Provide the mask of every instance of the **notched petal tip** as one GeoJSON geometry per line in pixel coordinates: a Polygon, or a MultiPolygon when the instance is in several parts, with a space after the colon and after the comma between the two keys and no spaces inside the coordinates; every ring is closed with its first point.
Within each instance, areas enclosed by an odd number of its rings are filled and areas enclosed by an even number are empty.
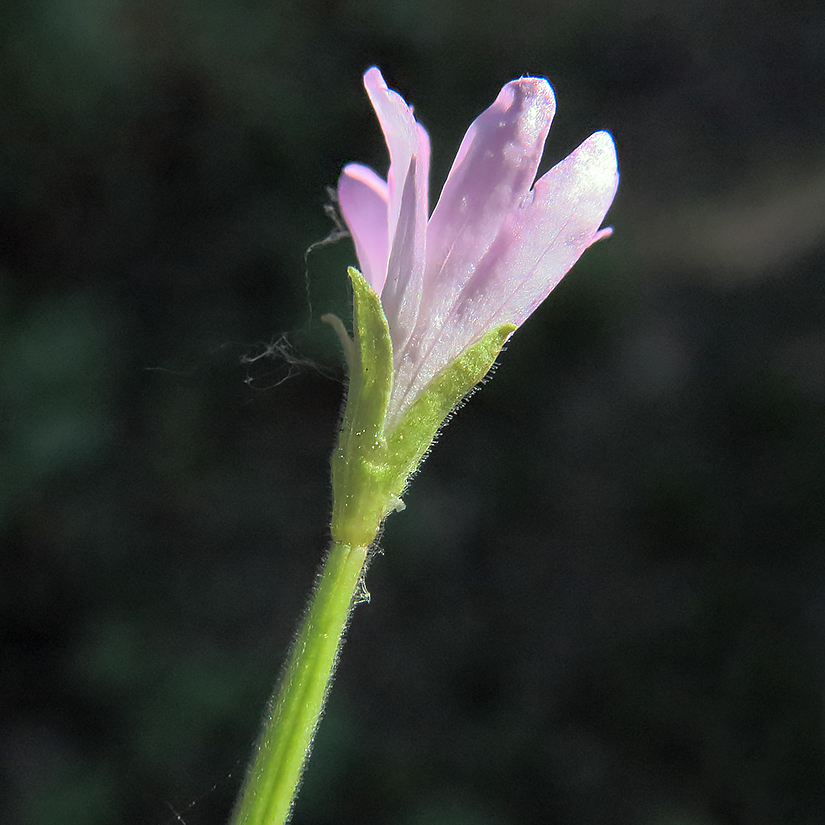
{"type": "Polygon", "coordinates": [[[512,115],[518,117],[520,129],[525,135],[536,136],[540,134],[545,135],[555,115],[556,103],[554,91],[551,85],[545,78],[535,77],[525,77],[508,82],[501,90],[493,106],[495,108],[501,107],[508,111],[515,105],[512,115]]]}
{"type": "Polygon", "coordinates": [[[556,100],[554,90],[552,86],[546,78],[540,77],[526,76],[509,82],[503,87],[502,91],[513,88],[518,88],[526,98],[538,105],[548,106],[555,106],[556,100]]]}
{"type": "Polygon", "coordinates": [[[532,184],[556,110],[555,95],[549,83],[544,78],[523,78],[512,82],[501,90],[504,95],[512,95],[510,102],[505,105],[499,125],[506,128],[505,124],[511,124],[511,160],[519,166],[530,167],[533,177],[524,181],[528,188],[532,184]]]}

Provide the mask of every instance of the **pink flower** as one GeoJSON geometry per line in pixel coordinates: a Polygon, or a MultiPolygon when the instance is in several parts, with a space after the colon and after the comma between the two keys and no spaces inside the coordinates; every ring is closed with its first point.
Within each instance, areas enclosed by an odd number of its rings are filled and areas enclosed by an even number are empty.
{"type": "Polygon", "coordinates": [[[429,137],[401,96],[389,88],[375,66],[364,74],[364,84],[388,144],[391,162],[387,181],[365,166],[353,163],[344,168],[337,190],[341,209],[352,235],[363,276],[380,297],[391,333],[395,374],[387,421],[394,422],[440,371],[487,332],[502,323],[521,324],[537,308],[590,244],[610,234],[611,229],[599,229],[619,183],[614,143],[608,132],[597,132],[536,182],[535,178],[555,109],[552,86],[543,78],[522,78],[505,84],[494,103],[474,121],[464,137],[436,207],[428,220],[429,137]]]}

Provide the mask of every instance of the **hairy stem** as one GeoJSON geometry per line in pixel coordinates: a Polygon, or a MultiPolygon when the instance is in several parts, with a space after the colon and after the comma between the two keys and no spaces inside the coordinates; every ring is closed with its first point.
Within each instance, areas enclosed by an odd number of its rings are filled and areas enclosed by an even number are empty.
{"type": "Polygon", "coordinates": [[[293,802],[323,709],[350,614],[363,586],[362,579],[369,548],[334,542],[331,547],[319,576],[299,633],[293,644],[288,662],[269,704],[255,752],[230,825],[283,825],[290,817],[293,802]]]}

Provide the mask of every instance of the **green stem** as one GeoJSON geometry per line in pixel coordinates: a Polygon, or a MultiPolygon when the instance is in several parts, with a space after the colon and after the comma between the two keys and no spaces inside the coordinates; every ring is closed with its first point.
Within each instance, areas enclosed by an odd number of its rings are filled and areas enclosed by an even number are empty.
{"type": "Polygon", "coordinates": [[[230,825],[282,825],[288,821],[299,782],[325,702],[343,638],[361,583],[369,548],[334,542],[329,552],[319,577],[300,631],[293,645],[288,662],[269,704],[261,735],[230,825]]]}

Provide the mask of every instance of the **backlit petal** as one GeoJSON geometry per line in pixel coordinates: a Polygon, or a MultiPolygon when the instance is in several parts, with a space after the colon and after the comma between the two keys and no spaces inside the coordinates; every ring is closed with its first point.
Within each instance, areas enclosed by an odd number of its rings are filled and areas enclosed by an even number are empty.
{"type": "Polygon", "coordinates": [[[599,228],[613,200],[618,184],[618,173],[614,141],[607,132],[598,132],[591,136],[536,183],[530,200],[509,216],[495,245],[480,261],[476,271],[452,309],[452,318],[473,318],[473,324],[484,330],[506,320],[520,326],[551,292],[588,246],[604,234],[599,228]],[[506,276],[518,272],[518,278],[506,276]]]}
{"type": "Polygon", "coordinates": [[[401,206],[403,190],[411,160],[415,154],[419,142],[418,128],[411,109],[398,93],[388,88],[379,70],[373,66],[364,76],[364,85],[377,116],[387,144],[391,160],[388,178],[388,203],[389,241],[391,247],[401,206]]]}
{"type": "Polygon", "coordinates": [[[555,97],[549,84],[544,78],[524,78],[505,84],[494,103],[473,122],[463,140],[429,224],[427,241],[428,247],[427,287],[424,300],[428,311],[441,316],[444,307],[450,306],[455,295],[472,275],[477,263],[497,237],[502,223],[528,193],[534,181],[555,110],[555,97]]]}
{"type": "Polygon", "coordinates": [[[387,183],[368,167],[357,164],[350,164],[343,169],[338,186],[338,198],[342,214],[350,230],[364,277],[373,289],[380,294],[386,278],[389,243],[389,236],[387,210],[388,190],[387,183]]]}
{"type": "Polygon", "coordinates": [[[549,294],[589,245],[605,234],[599,227],[614,197],[618,181],[615,147],[609,133],[600,132],[591,136],[564,160],[543,176],[518,208],[510,211],[493,242],[479,259],[471,276],[443,312],[444,321],[428,316],[428,324],[415,342],[418,348],[415,359],[409,359],[399,367],[396,379],[399,408],[411,402],[438,372],[490,329],[503,322],[522,323],[549,294]]]}

